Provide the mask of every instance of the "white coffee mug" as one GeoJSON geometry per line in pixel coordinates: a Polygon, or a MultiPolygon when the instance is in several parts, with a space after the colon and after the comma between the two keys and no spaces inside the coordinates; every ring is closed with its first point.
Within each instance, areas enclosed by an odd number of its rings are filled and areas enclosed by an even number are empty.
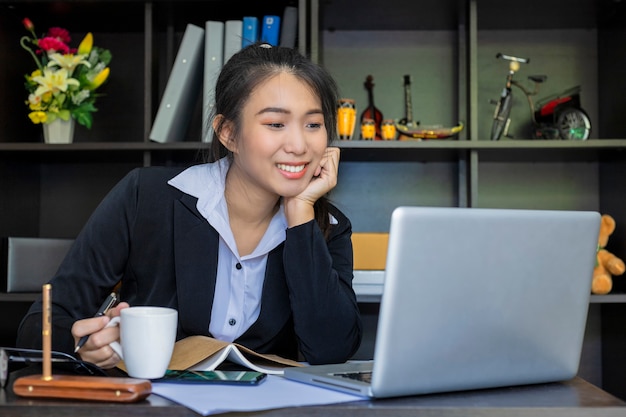
{"type": "Polygon", "coordinates": [[[124,362],[128,375],[135,378],[152,379],[161,378],[165,374],[172,355],[176,337],[178,318],[178,312],[172,308],[145,306],[138,306],[122,309],[119,317],[113,318],[106,327],[120,325],[120,342],[112,342],[110,346],[124,362]]]}

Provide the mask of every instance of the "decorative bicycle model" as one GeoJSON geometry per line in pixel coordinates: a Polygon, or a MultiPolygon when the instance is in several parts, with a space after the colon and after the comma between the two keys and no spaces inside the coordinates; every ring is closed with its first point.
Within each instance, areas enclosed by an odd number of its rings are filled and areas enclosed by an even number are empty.
{"type": "Polygon", "coordinates": [[[498,101],[491,101],[496,104],[491,133],[491,140],[499,140],[502,135],[510,137],[508,133],[513,97],[512,85],[518,88],[526,95],[530,110],[532,125],[532,139],[541,139],[588,140],[591,130],[591,123],[587,114],[580,105],[580,86],[573,87],[560,94],[546,98],[535,104],[532,97],[538,94],[540,85],[548,79],[546,75],[533,75],[528,77],[534,84],[532,91],[513,78],[515,74],[519,69],[521,63],[528,64],[530,59],[511,56],[498,53],[495,57],[509,61],[509,72],[506,78],[505,86],[498,101]]]}

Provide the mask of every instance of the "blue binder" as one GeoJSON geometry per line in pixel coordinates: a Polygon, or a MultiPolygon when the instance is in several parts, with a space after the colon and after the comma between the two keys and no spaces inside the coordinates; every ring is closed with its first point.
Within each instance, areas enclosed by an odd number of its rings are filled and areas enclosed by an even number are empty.
{"type": "Polygon", "coordinates": [[[263,17],[261,34],[260,41],[268,43],[274,46],[278,46],[279,41],[280,27],[280,17],[273,15],[267,15],[263,17]]]}
{"type": "Polygon", "coordinates": [[[259,22],[257,17],[251,16],[243,16],[242,41],[242,48],[243,48],[258,41],[259,37],[259,22]]]}

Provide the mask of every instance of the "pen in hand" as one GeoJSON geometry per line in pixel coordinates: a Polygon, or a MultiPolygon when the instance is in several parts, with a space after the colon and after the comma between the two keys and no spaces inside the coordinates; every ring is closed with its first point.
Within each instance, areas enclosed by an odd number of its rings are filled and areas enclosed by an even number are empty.
{"type": "MultiPolygon", "coordinates": [[[[117,299],[116,293],[112,292],[105,300],[94,316],[97,317],[105,315],[108,310],[114,305],[117,299]]],[[[79,341],[75,348],[74,353],[77,353],[80,348],[85,344],[89,337],[89,335],[84,335],[79,341]]]]}

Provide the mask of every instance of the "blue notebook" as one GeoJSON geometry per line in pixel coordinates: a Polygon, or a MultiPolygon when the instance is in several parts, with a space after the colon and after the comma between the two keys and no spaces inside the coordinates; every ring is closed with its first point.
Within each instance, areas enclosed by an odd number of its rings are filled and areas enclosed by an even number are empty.
{"type": "Polygon", "coordinates": [[[243,16],[242,41],[242,48],[243,48],[258,41],[259,37],[259,21],[257,17],[253,16],[243,16]]]}
{"type": "Polygon", "coordinates": [[[279,41],[280,27],[280,17],[273,15],[267,15],[263,17],[260,41],[268,43],[274,46],[278,46],[279,41]]]}

